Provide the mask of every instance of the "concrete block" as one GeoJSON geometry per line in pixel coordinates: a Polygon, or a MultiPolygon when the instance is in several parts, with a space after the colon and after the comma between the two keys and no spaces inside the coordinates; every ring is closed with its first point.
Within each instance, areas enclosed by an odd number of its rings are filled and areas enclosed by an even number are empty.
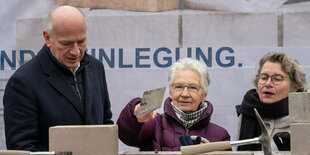
{"type": "Polygon", "coordinates": [[[294,47],[305,47],[309,46],[310,35],[310,31],[308,30],[310,26],[310,11],[306,12],[294,12],[284,13],[283,16],[283,45],[289,47],[289,46],[294,47]]]}
{"type": "Polygon", "coordinates": [[[289,93],[289,108],[290,122],[293,123],[310,123],[310,92],[296,92],[294,93],[289,93]]]}
{"type": "Polygon", "coordinates": [[[291,135],[291,154],[294,155],[305,155],[310,153],[310,123],[293,123],[290,125],[291,135]]]}
{"type": "Polygon", "coordinates": [[[84,126],[57,126],[49,128],[49,151],[72,151],[72,155],[114,155],[118,154],[118,125],[86,125],[84,126]]]}
{"type": "Polygon", "coordinates": [[[304,2],[293,3],[287,4],[286,4],[282,6],[281,7],[279,11],[281,11],[285,13],[294,12],[309,12],[310,10],[310,4],[309,0],[304,0],[304,2]]]}
{"type": "MultiPolygon", "coordinates": [[[[291,155],[290,151],[272,151],[272,155],[291,155]]],[[[262,151],[253,151],[253,155],[264,155],[264,152],[262,151]]]]}
{"type": "MultiPolygon", "coordinates": [[[[46,18],[24,18],[17,20],[16,25],[16,50],[18,51],[23,50],[28,51],[26,50],[30,50],[36,54],[42,47],[45,43],[43,35],[43,31],[45,28],[46,22],[47,22],[46,18]],[[32,36],[30,40],[29,36],[32,36]]],[[[26,54],[21,55],[20,52],[17,52],[17,66],[19,66],[21,61],[24,63],[30,60],[31,60],[32,56],[29,52],[24,53],[26,54]]]]}
{"type": "Polygon", "coordinates": [[[275,12],[257,13],[246,13],[224,12],[212,12],[206,11],[188,10],[184,10],[182,16],[182,31],[183,35],[182,37],[184,47],[193,46],[197,46],[206,45],[212,47],[232,46],[235,47],[274,47],[278,46],[278,32],[277,34],[278,25],[277,21],[278,17],[275,12]]]}
{"type": "Polygon", "coordinates": [[[178,47],[178,38],[179,34],[178,27],[178,18],[179,16],[178,11],[171,11],[155,13],[151,12],[133,12],[127,11],[105,10],[93,10],[89,12],[86,12],[87,16],[88,40],[88,47],[96,48],[99,47],[116,48],[157,47],[178,47]]]}
{"type": "Polygon", "coordinates": [[[0,150],[0,155],[30,155],[30,151],[25,151],[11,150],[0,150]]]}
{"type": "MultiPolygon", "coordinates": [[[[156,152],[152,151],[142,151],[140,152],[120,152],[119,155],[181,155],[181,152],[179,151],[160,151],[156,152]]],[[[198,155],[254,155],[254,152],[250,151],[214,151],[212,152],[204,153],[198,155]]],[[[285,154],[280,154],[283,155],[285,154]]],[[[263,155],[262,153],[261,155],[263,155]]]]}
{"type": "Polygon", "coordinates": [[[217,1],[211,0],[183,0],[185,4],[185,8],[196,9],[215,10],[222,10],[236,12],[250,12],[265,11],[274,10],[280,7],[286,0],[236,0],[232,1],[222,0],[215,0],[217,1]]]}
{"type": "Polygon", "coordinates": [[[124,10],[145,11],[159,11],[174,10],[179,8],[179,0],[86,0],[88,1],[82,0],[55,0],[56,5],[69,5],[77,7],[96,8],[102,8],[111,9],[124,10]]]}
{"type": "MultiPolygon", "coordinates": [[[[148,47],[178,47],[178,38],[179,34],[178,27],[178,11],[171,11],[155,13],[149,12],[137,12],[97,9],[99,10],[85,11],[87,23],[87,40],[89,48],[125,48],[148,47]]],[[[27,49],[31,50],[36,54],[45,42],[42,34],[46,22],[46,18],[26,18],[18,20],[17,25],[16,45],[17,51],[27,49]],[[31,35],[32,39],[24,39],[29,37],[31,35]]],[[[23,61],[27,61],[30,60],[30,55],[26,53],[23,61]]],[[[20,58],[19,51],[17,58],[19,63],[20,58]]]]}
{"type": "Polygon", "coordinates": [[[253,152],[249,151],[213,151],[215,152],[203,153],[206,155],[253,155],[253,152]]]}

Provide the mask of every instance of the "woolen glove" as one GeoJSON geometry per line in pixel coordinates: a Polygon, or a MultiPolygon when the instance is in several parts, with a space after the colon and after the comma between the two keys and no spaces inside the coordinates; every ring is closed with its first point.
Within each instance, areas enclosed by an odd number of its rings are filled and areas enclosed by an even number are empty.
{"type": "Polygon", "coordinates": [[[198,135],[194,141],[193,140],[194,145],[202,143],[201,142],[201,137],[199,136],[198,135]]]}
{"type": "Polygon", "coordinates": [[[273,139],[275,143],[276,144],[279,151],[290,151],[290,133],[286,132],[280,132],[276,134],[273,137],[273,139]]]}
{"type": "Polygon", "coordinates": [[[192,140],[190,135],[186,134],[184,135],[180,135],[179,138],[180,141],[182,146],[193,145],[200,144],[201,140],[201,137],[200,136],[196,136],[198,137],[194,140],[192,140]]]}

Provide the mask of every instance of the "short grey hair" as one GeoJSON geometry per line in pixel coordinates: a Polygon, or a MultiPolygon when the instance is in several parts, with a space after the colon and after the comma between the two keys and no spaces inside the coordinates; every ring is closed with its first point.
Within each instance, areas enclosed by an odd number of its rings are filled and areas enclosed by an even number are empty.
{"type": "Polygon", "coordinates": [[[173,82],[174,82],[175,75],[178,71],[186,69],[190,69],[194,70],[198,72],[200,76],[200,84],[203,89],[203,93],[207,92],[208,91],[208,87],[210,84],[210,80],[207,66],[203,63],[195,59],[191,58],[183,58],[174,63],[171,67],[169,71],[168,78],[169,89],[171,90],[173,82]]]}
{"type": "Polygon", "coordinates": [[[48,16],[47,21],[46,30],[49,35],[52,35],[53,26],[51,16],[52,13],[51,12],[48,16]]]}
{"type": "Polygon", "coordinates": [[[260,75],[263,65],[267,62],[278,63],[280,64],[283,71],[288,74],[291,81],[291,87],[297,86],[298,87],[297,92],[305,92],[307,91],[307,87],[306,74],[303,68],[299,63],[296,58],[293,57],[285,53],[281,52],[269,52],[260,59],[256,67],[257,74],[254,78],[253,82],[254,86],[258,87],[258,77],[257,75],[260,75]]]}

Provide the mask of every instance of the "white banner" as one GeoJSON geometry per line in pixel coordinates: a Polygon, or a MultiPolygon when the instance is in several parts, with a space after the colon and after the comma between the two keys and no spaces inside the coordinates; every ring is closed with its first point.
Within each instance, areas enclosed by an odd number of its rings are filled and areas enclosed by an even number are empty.
{"type": "MultiPolygon", "coordinates": [[[[207,98],[214,106],[214,111],[211,121],[226,128],[234,140],[236,135],[237,119],[235,105],[240,104],[245,93],[254,87],[251,82],[255,74],[255,66],[260,57],[270,51],[279,51],[288,53],[298,59],[306,71],[308,82],[310,73],[309,50],[310,33],[308,29],[310,25],[310,10],[305,12],[290,12],[286,13],[285,9],[273,12],[255,13],[236,13],[189,10],[179,10],[160,12],[141,12],[83,8],[88,24],[88,41],[87,52],[95,57],[103,63],[106,69],[107,80],[113,115],[113,120],[116,121],[122,108],[134,97],[142,97],[143,91],[167,86],[169,67],[178,59],[184,57],[192,57],[204,62],[209,68],[211,82],[207,98]]],[[[18,67],[34,57],[44,43],[42,33],[48,12],[56,7],[53,1],[43,0],[36,0],[25,2],[21,0],[14,0],[6,2],[0,2],[0,20],[3,26],[0,30],[1,37],[0,46],[1,51],[0,58],[0,149],[5,149],[5,145],[3,121],[3,106],[2,101],[4,89],[7,80],[18,67]]],[[[120,151],[136,150],[120,143],[120,151]]],[[[168,90],[164,96],[168,98],[168,90]]],[[[162,113],[162,109],[157,112],[162,113]]]]}

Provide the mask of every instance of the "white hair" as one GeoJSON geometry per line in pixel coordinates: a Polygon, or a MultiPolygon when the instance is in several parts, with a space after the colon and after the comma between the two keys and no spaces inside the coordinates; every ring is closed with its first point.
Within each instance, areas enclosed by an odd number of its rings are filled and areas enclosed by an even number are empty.
{"type": "Polygon", "coordinates": [[[170,90],[171,90],[173,82],[174,82],[175,75],[178,71],[186,69],[189,69],[194,70],[198,72],[200,76],[200,84],[203,89],[203,93],[207,92],[208,91],[208,87],[210,83],[210,80],[208,71],[207,66],[203,63],[195,59],[191,58],[183,58],[174,63],[171,67],[169,71],[168,78],[168,82],[170,90]]]}

